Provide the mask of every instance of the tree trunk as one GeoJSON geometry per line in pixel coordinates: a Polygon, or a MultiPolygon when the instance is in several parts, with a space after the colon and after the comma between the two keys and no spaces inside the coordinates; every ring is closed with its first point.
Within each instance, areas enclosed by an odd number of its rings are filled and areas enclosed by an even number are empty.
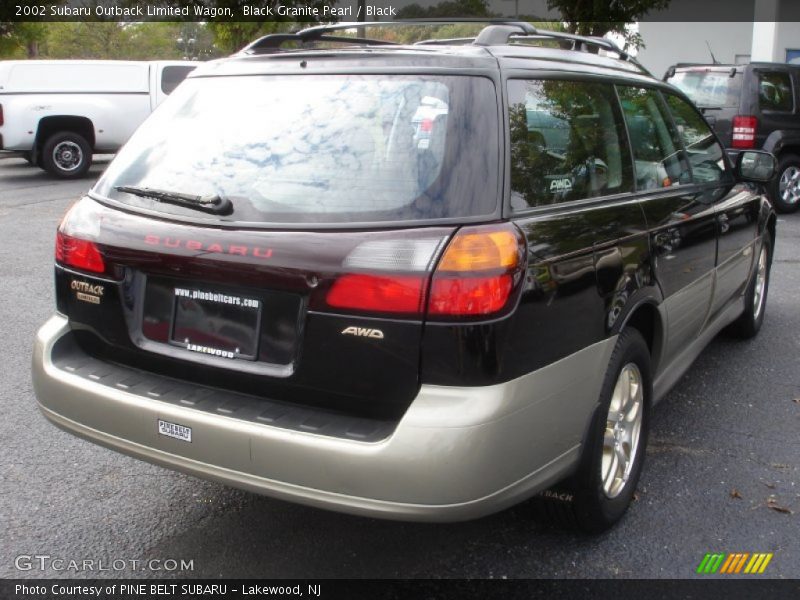
{"type": "Polygon", "coordinates": [[[26,46],[27,54],[27,58],[31,59],[39,57],[39,45],[38,41],[32,40],[27,42],[26,46]]]}

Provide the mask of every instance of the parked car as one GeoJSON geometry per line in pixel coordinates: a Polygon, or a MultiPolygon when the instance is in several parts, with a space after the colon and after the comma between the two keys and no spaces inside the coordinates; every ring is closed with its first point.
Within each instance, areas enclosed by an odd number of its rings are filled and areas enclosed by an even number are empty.
{"type": "Polygon", "coordinates": [[[61,178],[76,178],[84,175],[91,165],[93,153],[115,153],[144,120],[198,64],[184,61],[153,61],[149,62],[82,60],[30,60],[25,61],[0,61],[0,151],[21,153],[30,162],[61,178]]]}
{"type": "Polygon", "coordinates": [[[800,65],[755,62],[745,65],[695,64],[689,65],[677,65],[668,69],[664,79],[682,90],[701,110],[735,160],[736,154],[744,150],[761,149],[774,153],[778,160],[777,173],[769,188],[769,196],[778,212],[790,213],[800,208],[800,65]]]}
{"type": "Polygon", "coordinates": [[[756,335],[764,318],[777,217],[759,187],[774,174],[774,158],[768,152],[743,151],[734,166],[700,113],[681,92],[653,78],[609,41],[546,32],[520,23],[489,25],[469,44],[405,46],[343,38],[344,49],[313,49],[316,39],[330,43],[343,24],[263,37],[238,55],[197,70],[132,137],[92,190],[69,211],[57,231],[55,276],[57,312],[38,332],[33,359],[33,385],[44,416],[68,432],[136,457],[259,493],[320,507],[387,518],[443,521],[475,518],[529,499],[590,532],[610,527],[626,511],[642,469],[652,407],[676,383],[712,338],[728,326],[746,338],[756,335]],[[419,144],[417,122],[424,104],[436,112],[428,143],[419,144]],[[552,38],[575,49],[536,45],[552,38]],[[301,47],[283,51],[286,40],[301,47]]]}

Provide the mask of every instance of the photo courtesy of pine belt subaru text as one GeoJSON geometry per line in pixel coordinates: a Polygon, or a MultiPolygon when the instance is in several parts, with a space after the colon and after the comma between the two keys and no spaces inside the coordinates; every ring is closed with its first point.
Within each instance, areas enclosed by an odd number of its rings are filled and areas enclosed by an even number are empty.
{"type": "Polygon", "coordinates": [[[610,41],[537,30],[527,23],[494,22],[473,38],[402,45],[342,35],[343,24],[263,37],[233,57],[198,67],[136,132],[89,193],[71,208],[57,229],[55,257],[56,314],[37,332],[32,378],[42,414],[68,432],[128,455],[268,496],[355,514],[419,521],[455,521],[476,518],[527,500],[536,513],[594,533],[619,521],[633,496],[643,464],[652,409],[723,327],[743,337],[756,336],[765,315],[776,220],[763,188],[776,169],[772,154],[746,150],[732,163],[699,111],[677,89],[658,81],[610,41]]]}

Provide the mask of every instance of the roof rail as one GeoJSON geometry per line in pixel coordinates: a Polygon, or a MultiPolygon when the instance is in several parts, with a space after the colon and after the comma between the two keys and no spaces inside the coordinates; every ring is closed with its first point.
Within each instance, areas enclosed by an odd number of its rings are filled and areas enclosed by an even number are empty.
{"type": "Polygon", "coordinates": [[[277,52],[284,43],[291,42],[302,44],[324,41],[362,45],[394,46],[399,44],[390,41],[363,37],[354,37],[330,35],[332,32],[378,26],[383,27],[410,25],[439,25],[465,23],[488,23],[475,38],[459,38],[448,40],[438,40],[434,39],[417,42],[416,45],[472,44],[482,46],[508,45],[513,39],[526,38],[533,40],[552,40],[569,42],[573,50],[586,51],[591,46],[615,53],[621,60],[631,63],[648,75],[653,75],[631,56],[612,41],[601,37],[585,36],[536,28],[528,22],[502,19],[433,19],[411,19],[380,22],[348,22],[310,27],[294,33],[279,33],[263,36],[242,49],[239,53],[250,54],[277,52]]]}
{"type": "MultiPolygon", "coordinates": [[[[266,35],[254,41],[239,52],[245,54],[251,54],[277,52],[283,44],[290,42],[304,44],[325,41],[363,45],[398,45],[397,43],[384,40],[359,37],[337,36],[327,35],[332,32],[378,26],[383,27],[418,25],[440,25],[464,23],[484,23],[494,26],[505,24],[522,25],[530,25],[515,20],[475,18],[456,19],[438,18],[429,18],[425,19],[404,19],[390,21],[354,22],[337,23],[306,28],[295,33],[279,33],[266,35]]],[[[471,43],[473,38],[452,40],[457,43],[471,43]]],[[[437,44],[435,40],[425,40],[431,45],[437,44]]]]}

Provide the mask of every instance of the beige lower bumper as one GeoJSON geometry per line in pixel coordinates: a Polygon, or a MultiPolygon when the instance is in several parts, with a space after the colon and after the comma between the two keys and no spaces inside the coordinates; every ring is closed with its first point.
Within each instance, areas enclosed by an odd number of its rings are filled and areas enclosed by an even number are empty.
{"type": "Polygon", "coordinates": [[[391,437],[373,444],[287,430],[169,404],[90,381],[56,367],[50,358],[54,343],[70,331],[66,319],[57,314],[38,331],[33,358],[33,385],[43,414],[60,428],[123,453],[198,476],[278,498],[341,511],[395,519],[446,521],[464,520],[501,510],[549,486],[569,472],[579,456],[580,443],[598,397],[602,377],[614,340],[603,342],[534,373],[498,386],[456,388],[424,385],[391,437]],[[193,428],[190,444],[158,434],[158,419],[193,428]]]}

